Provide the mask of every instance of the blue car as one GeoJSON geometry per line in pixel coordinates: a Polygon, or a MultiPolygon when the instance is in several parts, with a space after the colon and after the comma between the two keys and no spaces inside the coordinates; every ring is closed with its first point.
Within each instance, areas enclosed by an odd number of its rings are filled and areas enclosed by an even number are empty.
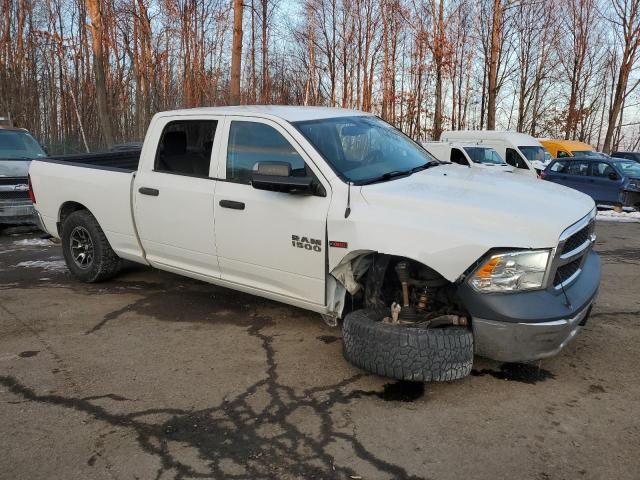
{"type": "Polygon", "coordinates": [[[554,182],[577,190],[591,196],[598,205],[609,205],[623,207],[633,207],[640,210],[640,163],[628,159],[616,158],[571,157],[560,159],[555,159],[545,169],[541,176],[545,180],[554,182]]]}

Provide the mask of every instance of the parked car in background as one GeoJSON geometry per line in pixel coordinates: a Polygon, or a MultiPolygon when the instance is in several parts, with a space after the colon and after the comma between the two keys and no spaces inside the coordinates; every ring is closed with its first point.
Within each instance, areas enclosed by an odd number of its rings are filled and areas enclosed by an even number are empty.
{"type": "Polygon", "coordinates": [[[598,152],[589,144],[582,142],[570,140],[558,139],[540,138],[539,141],[542,145],[550,154],[554,158],[562,158],[578,156],[589,156],[598,152]]]}
{"type": "Polygon", "coordinates": [[[633,207],[640,210],[640,164],[632,160],[615,158],[602,158],[573,157],[553,160],[543,173],[542,179],[570,187],[591,196],[598,205],[609,205],[619,207],[633,207]]]}
{"type": "Polygon", "coordinates": [[[439,160],[445,162],[450,162],[468,167],[485,169],[489,171],[502,172],[513,172],[514,168],[506,163],[494,149],[486,145],[478,144],[466,144],[450,142],[421,142],[422,146],[432,155],[439,160]]]}
{"type": "Polygon", "coordinates": [[[516,132],[504,131],[448,131],[441,134],[441,142],[475,143],[493,148],[506,162],[514,168],[514,173],[537,177],[539,172],[545,169],[545,150],[535,138],[529,135],[516,132]]]}
{"type": "Polygon", "coordinates": [[[616,152],[612,152],[611,156],[617,158],[623,158],[635,161],[636,162],[640,162],[640,152],[634,152],[614,151],[616,152]]]}
{"type": "Polygon", "coordinates": [[[27,130],[18,128],[0,126],[0,228],[7,225],[34,224],[37,218],[30,198],[27,175],[31,159],[41,159],[47,156],[43,149],[27,130]]]}

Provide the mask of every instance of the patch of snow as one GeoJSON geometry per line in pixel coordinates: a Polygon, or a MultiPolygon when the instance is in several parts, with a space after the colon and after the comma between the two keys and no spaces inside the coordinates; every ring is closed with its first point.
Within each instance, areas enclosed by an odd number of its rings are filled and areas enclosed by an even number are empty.
{"type": "Polygon", "coordinates": [[[633,222],[640,222],[640,212],[636,211],[615,212],[614,210],[608,210],[604,211],[598,211],[597,220],[609,221],[622,222],[632,223],[633,222]]]}
{"type": "Polygon", "coordinates": [[[59,272],[63,272],[67,270],[67,268],[64,260],[34,260],[28,261],[21,262],[13,267],[20,268],[37,268],[42,269],[46,271],[59,272]]]}
{"type": "Polygon", "coordinates": [[[14,241],[13,244],[17,246],[53,246],[53,243],[49,240],[47,239],[32,238],[28,239],[25,239],[17,241],[14,241]]]}

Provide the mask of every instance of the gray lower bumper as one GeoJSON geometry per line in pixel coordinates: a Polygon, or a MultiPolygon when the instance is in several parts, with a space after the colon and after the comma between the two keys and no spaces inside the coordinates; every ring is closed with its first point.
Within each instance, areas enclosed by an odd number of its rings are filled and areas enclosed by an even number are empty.
{"type": "Polygon", "coordinates": [[[500,361],[531,361],[555,355],[563,349],[581,330],[597,297],[600,279],[600,262],[596,253],[590,251],[579,276],[565,291],[546,290],[509,294],[479,294],[466,285],[461,286],[458,293],[472,317],[475,349],[476,354],[500,361]]]}
{"type": "Polygon", "coordinates": [[[33,205],[30,201],[21,201],[17,202],[0,202],[0,224],[37,224],[37,219],[36,212],[33,205]]]}
{"type": "Polygon", "coordinates": [[[519,362],[536,360],[556,355],[578,335],[586,321],[593,304],[593,302],[577,314],[569,318],[549,322],[535,323],[510,323],[477,318],[473,318],[473,326],[475,349],[476,354],[500,361],[511,362],[519,362]]]}

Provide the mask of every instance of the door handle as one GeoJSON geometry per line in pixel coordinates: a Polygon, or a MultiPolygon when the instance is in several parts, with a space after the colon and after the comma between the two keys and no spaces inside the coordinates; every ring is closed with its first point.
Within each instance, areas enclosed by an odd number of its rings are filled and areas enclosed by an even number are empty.
{"type": "Polygon", "coordinates": [[[236,201],[228,200],[221,200],[219,203],[220,207],[227,208],[239,210],[244,210],[245,208],[245,203],[236,201]]]}
{"type": "Polygon", "coordinates": [[[140,187],[138,192],[144,195],[154,196],[158,196],[159,194],[159,190],[154,188],[144,187],[140,187]]]}

